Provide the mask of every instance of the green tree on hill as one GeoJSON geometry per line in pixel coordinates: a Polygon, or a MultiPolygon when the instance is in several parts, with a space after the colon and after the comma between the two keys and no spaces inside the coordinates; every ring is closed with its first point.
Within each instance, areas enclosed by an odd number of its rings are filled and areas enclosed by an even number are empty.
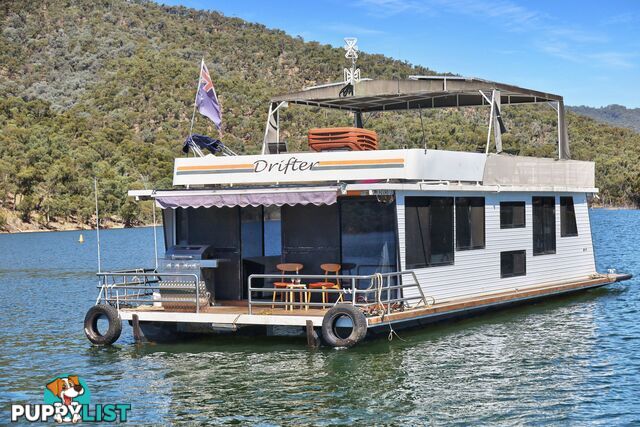
{"type": "MultiPolygon", "coordinates": [[[[131,203],[125,195],[128,188],[170,188],[173,162],[188,131],[200,57],[205,56],[223,106],[223,141],[240,154],[259,152],[270,96],[340,79],[345,62],[343,49],[291,37],[282,32],[216,13],[160,5],[144,1],[106,0],[57,0],[34,2],[7,0],[0,4],[0,163],[0,207],[18,211],[24,220],[46,223],[55,220],[90,222],[93,216],[93,176],[100,177],[102,213],[133,226],[138,218],[149,221],[150,207],[131,203]]],[[[637,204],[640,199],[640,135],[630,130],[604,125],[570,112],[568,121],[573,158],[595,161],[600,198],[608,204],[637,204]]],[[[430,148],[473,151],[484,146],[488,110],[478,109],[423,111],[423,127],[416,112],[372,114],[366,125],[379,133],[383,148],[422,147],[424,139],[430,148]]],[[[503,138],[507,151],[526,155],[555,156],[556,118],[550,107],[504,107],[504,118],[510,131],[503,138]]],[[[296,106],[282,111],[283,134],[292,149],[305,149],[308,127],[346,125],[352,120],[349,114],[296,106]]],[[[358,64],[366,78],[404,78],[413,74],[435,74],[432,70],[377,55],[362,53],[358,64]]],[[[194,132],[218,135],[208,120],[198,118],[194,132]]]]}

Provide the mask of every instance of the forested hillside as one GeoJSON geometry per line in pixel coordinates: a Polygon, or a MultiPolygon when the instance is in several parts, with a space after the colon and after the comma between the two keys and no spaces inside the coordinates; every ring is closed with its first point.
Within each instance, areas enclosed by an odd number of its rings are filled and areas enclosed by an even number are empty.
{"type": "MultiPolygon", "coordinates": [[[[169,187],[173,162],[188,131],[200,58],[205,57],[223,107],[223,140],[238,153],[254,153],[259,150],[267,111],[267,100],[273,95],[314,84],[339,80],[345,61],[342,50],[288,36],[283,32],[218,14],[179,7],[164,7],[154,3],[117,0],[18,1],[4,0],[0,5],[0,226],[3,216],[17,214],[23,221],[45,227],[57,221],[88,223],[93,213],[92,177],[100,178],[102,212],[129,225],[149,216],[148,208],[126,200],[126,189],[169,187]]],[[[569,134],[574,158],[597,160],[597,181],[604,204],[637,204],[640,199],[640,134],[606,125],[569,113],[569,134]]],[[[504,107],[504,118],[509,131],[504,137],[506,148],[515,153],[553,156],[556,148],[555,114],[549,107],[504,107]]],[[[487,110],[462,110],[424,112],[427,146],[472,151],[485,141],[487,110]]],[[[378,131],[384,148],[422,146],[421,124],[415,113],[370,116],[366,125],[378,131]]],[[[339,113],[319,113],[312,108],[293,107],[283,111],[284,135],[293,149],[304,146],[307,127],[349,123],[349,117],[339,113]]],[[[403,78],[411,74],[434,74],[431,70],[381,56],[364,53],[358,62],[364,76],[375,78],[403,78]]],[[[217,135],[206,119],[198,119],[194,132],[217,135]]]]}
{"type": "Polygon", "coordinates": [[[640,133],[640,108],[627,108],[624,106],[615,104],[597,108],[585,106],[580,106],[570,107],[571,110],[577,113],[588,116],[599,121],[617,126],[626,127],[634,130],[640,133]]]}

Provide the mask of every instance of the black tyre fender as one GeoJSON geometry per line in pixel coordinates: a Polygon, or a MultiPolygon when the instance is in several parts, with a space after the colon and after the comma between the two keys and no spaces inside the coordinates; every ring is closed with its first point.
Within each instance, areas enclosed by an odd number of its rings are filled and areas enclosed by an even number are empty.
{"type": "Polygon", "coordinates": [[[363,312],[356,307],[350,304],[338,304],[327,311],[323,318],[322,327],[322,337],[326,344],[332,347],[351,347],[363,340],[367,333],[367,321],[363,312]],[[348,317],[353,325],[352,330],[348,337],[340,337],[336,332],[336,324],[341,317],[348,317]]]}
{"type": "Polygon", "coordinates": [[[122,323],[117,311],[113,306],[103,304],[99,304],[91,307],[85,315],[84,324],[84,328],[85,334],[91,343],[99,345],[109,345],[114,343],[120,337],[122,330],[122,323]],[[97,326],[98,320],[102,317],[106,317],[108,322],[108,330],[103,334],[100,333],[97,326]]]}

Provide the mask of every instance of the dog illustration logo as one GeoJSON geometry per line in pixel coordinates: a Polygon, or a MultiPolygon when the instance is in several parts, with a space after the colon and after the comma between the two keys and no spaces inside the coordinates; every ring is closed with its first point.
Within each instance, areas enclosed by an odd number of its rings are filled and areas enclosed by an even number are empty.
{"type": "Polygon", "coordinates": [[[44,403],[23,403],[11,405],[11,422],[46,422],[53,420],[59,423],[85,423],[89,422],[106,423],[122,423],[128,420],[132,405],[128,403],[102,402],[97,404],[91,404],[91,394],[85,382],[77,375],[64,374],[55,377],[46,383],[44,387],[44,403]]]}
{"type": "Polygon", "coordinates": [[[65,406],[66,409],[64,417],[58,410],[54,420],[59,423],[66,422],[77,423],[82,420],[81,411],[81,405],[89,403],[89,392],[84,383],[78,376],[72,375],[60,376],[46,384],[45,397],[45,403],[52,404],[55,406],[65,406]]]}

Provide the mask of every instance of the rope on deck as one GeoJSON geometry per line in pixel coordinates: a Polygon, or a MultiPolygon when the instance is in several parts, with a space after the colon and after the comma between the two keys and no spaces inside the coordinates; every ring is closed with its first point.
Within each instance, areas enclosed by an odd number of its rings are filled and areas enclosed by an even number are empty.
{"type": "MultiPolygon", "coordinates": [[[[376,288],[376,293],[377,309],[381,318],[382,322],[384,322],[386,312],[385,307],[382,301],[383,277],[381,273],[375,273],[373,279],[372,279],[376,288]]],[[[406,341],[400,337],[395,331],[392,326],[390,322],[388,324],[390,331],[388,337],[388,341],[393,341],[394,336],[402,341],[406,341]]]]}

